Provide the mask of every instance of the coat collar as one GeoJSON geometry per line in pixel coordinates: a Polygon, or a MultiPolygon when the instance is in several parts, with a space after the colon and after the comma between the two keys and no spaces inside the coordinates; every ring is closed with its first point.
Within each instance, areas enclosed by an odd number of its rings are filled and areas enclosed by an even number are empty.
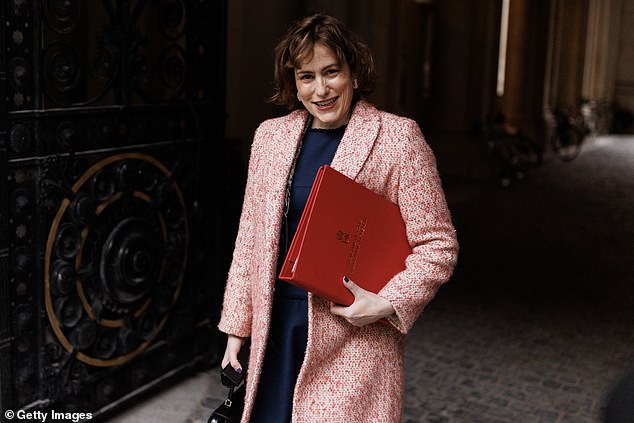
{"type": "MultiPolygon", "coordinates": [[[[381,127],[380,113],[375,107],[362,100],[356,103],[353,110],[345,132],[331,164],[332,167],[350,178],[355,179],[369,156],[381,127]]],[[[280,169],[284,169],[286,174],[282,175],[280,189],[285,185],[298,146],[308,119],[308,112],[303,109],[294,111],[285,117],[289,120],[287,125],[280,125],[286,128],[285,134],[279,134],[285,145],[279,152],[278,159],[282,165],[280,169]]]]}
{"type": "Polygon", "coordinates": [[[277,150],[278,157],[277,158],[281,165],[279,168],[284,173],[280,175],[279,183],[280,181],[279,189],[285,189],[286,183],[288,179],[292,164],[296,154],[308,120],[308,112],[303,109],[294,111],[281,119],[288,120],[277,127],[283,131],[277,134],[281,142],[281,148],[277,150]]]}
{"type": "Polygon", "coordinates": [[[343,137],[331,165],[335,169],[352,179],[355,179],[362,168],[368,157],[378,136],[380,128],[380,115],[377,109],[373,106],[363,101],[358,101],[355,106],[343,137]]]}
{"type": "MultiPolygon", "coordinates": [[[[345,132],[331,164],[332,167],[350,178],[355,179],[366,161],[378,136],[381,124],[379,112],[375,107],[361,100],[356,103],[353,110],[345,132]]],[[[283,169],[289,171],[299,142],[308,119],[308,112],[304,110],[297,110],[288,115],[290,119],[286,140],[290,143],[280,153],[284,156],[280,158],[284,164],[283,169]]]]}

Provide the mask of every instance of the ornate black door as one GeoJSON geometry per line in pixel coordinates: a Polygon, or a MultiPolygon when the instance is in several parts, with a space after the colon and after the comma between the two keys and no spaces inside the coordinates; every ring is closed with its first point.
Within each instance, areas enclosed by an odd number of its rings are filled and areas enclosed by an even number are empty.
{"type": "Polygon", "coordinates": [[[226,3],[218,0],[11,0],[1,2],[2,26],[0,72],[0,322],[0,411],[21,409],[92,412],[97,415],[166,378],[199,364],[212,361],[218,353],[214,340],[215,321],[223,288],[213,243],[218,219],[210,205],[220,174],[224,113],[224,75],[226,3]]]}

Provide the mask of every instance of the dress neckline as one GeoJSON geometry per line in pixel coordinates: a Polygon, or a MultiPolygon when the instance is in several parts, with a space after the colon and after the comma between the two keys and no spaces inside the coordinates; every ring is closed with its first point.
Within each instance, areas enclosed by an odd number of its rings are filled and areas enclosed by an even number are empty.
{"type": "Polygon", "coordinates": [[[340,133],[345,132],[347,125],[343,125],[343,126],[336,128],[310,128],[307,130],[311,132],[328,133],[340,133]]]}

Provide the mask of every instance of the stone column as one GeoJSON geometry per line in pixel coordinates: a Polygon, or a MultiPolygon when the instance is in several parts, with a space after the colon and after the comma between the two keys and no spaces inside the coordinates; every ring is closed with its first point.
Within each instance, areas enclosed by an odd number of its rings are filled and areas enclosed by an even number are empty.
{"type": "Polygon", "coordinates": [[[521,0],[512,0],[510,4],[507,48],[506,69],[504,92],[500,99],[501,108],[507,122],[520,130],[530,138],[536,140],[543,139],[543,122],[541,108],[544,91],[544,73],[548,27],[548,11],[549,1],[521,0]]]}
{"type": "Polygon", "coordinates": [[[585,98],[598,101],[609,101],[613,99],[617,64],[619,49],[613,47],[618,46],[621,20],[622,0],[590,0],[587,27],[587,35],[585,47],[586,58],[584,63],[582,93],[585,98]]]}

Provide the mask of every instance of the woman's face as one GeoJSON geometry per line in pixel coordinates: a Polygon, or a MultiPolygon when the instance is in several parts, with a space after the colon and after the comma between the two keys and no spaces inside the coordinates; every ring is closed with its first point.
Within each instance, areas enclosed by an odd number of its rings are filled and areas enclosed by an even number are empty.
{"type": "Polygon", "coordinates": [[[320,44],[314,46],[312,57],[295,70],[295,80],[299,98],[310,114],[314,117],[312,125],[315,128],[338,128],[348,123],[353,95],[353,82],[349,67],[347,63],[340,64],[331,49],[320,44]]]}

